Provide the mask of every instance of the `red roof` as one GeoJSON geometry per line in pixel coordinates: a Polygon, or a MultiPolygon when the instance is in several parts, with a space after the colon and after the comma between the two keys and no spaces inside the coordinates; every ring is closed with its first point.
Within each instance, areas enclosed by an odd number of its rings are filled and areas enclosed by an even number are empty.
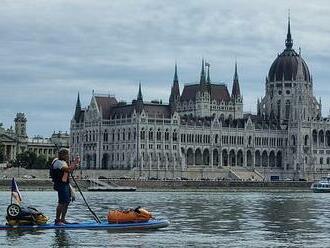
{"type": "Polygon", "coordinates": [[[110,109],[118,104],[117,99],[116,101],[115,97],[109,96],[95,96],[96,101],[100,110],[102,111],[102,115],[103,119],[110,119],[110,109]]]}
{"type": "MultiPolygon", "coordinates": [[[[230,101],[230,95],[226,86],[227,85],[221,84],[211,84],[210,86],[211,96],[211,100],[216,100],[217,102],[226,101],[230,101]]],[[[181,100],[182,101],[188,101],[190,100],[195,101],[197,92],[200,90],[200,84],[194,84],[192,85],[185,85],[182,93],[181,100]]]]}

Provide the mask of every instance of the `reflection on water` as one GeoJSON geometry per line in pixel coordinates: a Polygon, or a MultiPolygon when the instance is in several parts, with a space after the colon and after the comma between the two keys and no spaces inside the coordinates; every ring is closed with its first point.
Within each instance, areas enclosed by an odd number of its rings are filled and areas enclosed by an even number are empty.
{"type": "MultiPolygon", "coordinates": [[[[155,231],[110,232],[103,230],[60,230],[26,231],[22,232],[10,231],[0,233],[0,247],[9,246],[32,247],[79,247],[83,246],[93,247],[104,246],[127,247],[131,246],[150,247],[180,247],[184,246],[205,247],[217,247],[221,246],[240,247],[326,247],[330,240],[328,233],[330,228],[330,211],[328,207],[330,198],[330,194],[296,193],[224,192],[118,192],[95,193],[85,193],[91,207],[104,221],[109,208],[132,208],[138,206],[142,206],[152,211],[156,216],[168,218],[172,223],[168,228],[155,231]]],[[[28,197],[38,209],[42,210],[53,220],[55,215],[56,199],[54,192],[25,192],[28,197]]],[[[92,218],[82,200],[79,199],[70,206],[68,214],[69,219],[76,221],[88,220],[92,218]]],[[[8,197],[8,192],[0,192],[0,199],[3,203],[8,197]]],[[[0,205],[0,212],[5,213],[7,205],[0,205]]]]}
{"type": "Polygon", "coordinates": [[[55,233],[53,241],[54,241],[52,247],[67,247],[72,243],[71,240],[70,236],[67,230],[59,229],[54,230],[55,233]]]}

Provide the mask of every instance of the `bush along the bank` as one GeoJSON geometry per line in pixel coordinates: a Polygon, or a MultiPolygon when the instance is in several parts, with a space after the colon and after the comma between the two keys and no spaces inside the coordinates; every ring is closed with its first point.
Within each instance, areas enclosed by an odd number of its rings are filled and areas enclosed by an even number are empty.
{"type": "Polygon", "coordinates": [[[49,165],[50,165],[53,159],[53,158],[46,159],[48,158],[44,155],[39,155],[39,156],[33,152],[29,151],[26,151],[17,155],[15,160],[13,161],[12,166],[17,167],[22,167],[26,169],[49,169],[49,165]]]}

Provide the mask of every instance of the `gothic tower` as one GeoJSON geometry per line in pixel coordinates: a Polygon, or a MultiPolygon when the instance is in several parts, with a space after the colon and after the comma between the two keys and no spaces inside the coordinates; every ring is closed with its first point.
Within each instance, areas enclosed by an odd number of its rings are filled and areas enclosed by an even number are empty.
{"type": "Polygon", "coordinates": [[[141,83],[139,83],[139,89],[136,102],[136,107],[135,107],[137,112],[140,113],[142,112],[143,108],[143,99],[141,87],[141,83]]]}
{"type": "MultiPolygon", "coordinates": [[[[201,117],[211,116],[210,115],[210,97],[211,99],[210,92],[211,94],[210,89],[211,87],[210,82],[208,83],[205,72],[205,63],[203,58],[202,60],[202,65],[200,77],[199,91],[197,92],[196,99],[196,116],[201,117]]],[[[210,77],[208,74],[208,79],[210,79],[210,77]]]]}
{"type": "Polygon", "coordinates": [[[169,100],[169,102],[172,115],[177,109],[179,104],[180,98],[180,93],[178,77],[177,70],[177,64],[175,64],[175,69],[173,83],[171,90],[171,92],[169,100]]]}
{"type": "Polygon", "coordinates": [[[285,153],[286,169],[292,169],[301,177],[305,170],[312,166],[311,143],[308,138],[310,135],[310,130],[309,126],[313,119],[318,119],[321,115],[321,105],[313,95],[313,86],[311,76],[307,64],[302,58],[300,48],[298,54],[293,48],[293,41],[291,33],[290,17],[288,17],[288,25],[284,51],[275,59],[270,68],[266,81],[266,93],[258,105],[258,109],[267,121],[275,118],[280,125],[288,130],[287,145],[285,153]]]}
{"type": "Polygon", "coordinates": [[[80,96],[78,91],[78,95],[76,105],[74,117],[74,120],[77,122],[79,122],[79,120],[81,112],[81,109],[80,96]]]}
{"type": "Polygon", "coordinates": [[[240,88],[238,75],[237,68],[237,62],[235,62],[235,70],[233,78],[233,84],[231,96],[231,99],[233,103],[234,107],[234,119],[243,117],[243,100],[240,92],[240,88]]]}
{"type": "Polygon", "coordinates": [[[15,120],[14,118],[15,124],[15,133],[19,140],[22,141],[26,141],[28,137],[26,131],[26,126],[27,120],[24,113],[17,113],[15,120]]]}

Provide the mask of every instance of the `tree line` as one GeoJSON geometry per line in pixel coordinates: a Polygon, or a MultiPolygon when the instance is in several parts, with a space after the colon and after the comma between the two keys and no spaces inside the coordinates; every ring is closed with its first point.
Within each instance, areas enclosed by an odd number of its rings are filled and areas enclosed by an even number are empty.
{"type": "Polygon", "coordinates": [[[49,165],[50,165],[54,158],[48,158],[44,155],[42,154],[38,156],[37,154],[31,151],[26,151],[17,155],[15,160],[11,162],[11,165],[14,167],[22,167],[26,169],[49,169],[49,165]]]}

